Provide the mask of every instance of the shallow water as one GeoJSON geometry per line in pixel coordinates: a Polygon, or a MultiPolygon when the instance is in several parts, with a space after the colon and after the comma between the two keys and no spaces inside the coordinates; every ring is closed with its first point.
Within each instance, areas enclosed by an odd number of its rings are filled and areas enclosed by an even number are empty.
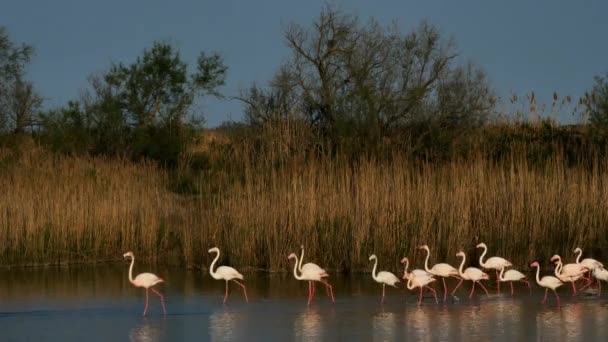
{"type": "MultiPolygon", "coordinates": [[[[387,288],[386,304],[380,305],[381,286],[373,282],[368,274],[331,277],[337,301],[333,305],[321,287],[317,285],[317,295],[309,308],[306,304],[308,285],[285,274],[254,273],[245,275],[250,301],[247,305],[238,286],[232,286],[227,305],[222,304],[224,284],[196,271],[160,268],[154,270],[167,281],[159,288],[165,295],[168,314],[163,316],[159,300],[151,292],[148,317],[143,318],[144,290],[132,287],[127,280],[127,264],[109,266],[62,268],[0,270],[0,341],[143,341],[297,341],[344,340],[381,341],[403,340],[414,341],[455,341],[478,340],[513,341],[592,341],[608,339],[608,293],[601,298],[583,295],[572,299],[569,286],[561,288],[562,304],[559,308],[552,296],[546,305],[538,304],[544,293],[537,290],[530,296],[526,288],[516,285],[516,295],[512,298],[509,294],[485,296],[477,293],[473,299],[467,299],[468,291],[458,292],[460,299],[437,305],[427,295],[422,306],[417,306],[417,292],[387,288]]],[[[470,284],[465,284],[465,290],[470,290],[470,284]]],[[[150,268],[136,267],[136,271],[150,268]]]]}

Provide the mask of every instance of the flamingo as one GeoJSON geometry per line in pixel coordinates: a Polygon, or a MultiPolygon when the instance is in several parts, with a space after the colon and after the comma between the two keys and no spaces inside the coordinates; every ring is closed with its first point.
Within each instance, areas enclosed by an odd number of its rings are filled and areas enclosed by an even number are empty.
{"type": "Polygon", "coordinates": [[[403,257],[400,262],[400,263],[405,264],[404,274],[402,278],[405,279],[409,280],[411,276],[430,276],[433,275],[424,270],[419,269],[415,269],[411,271],[413,272],[408,272],[409,263],[409,259],[407,257],[403,257]]]}
{"type": "Polygon", "coordinates": [[[478,283],[484,290],[487,296],[489,294],[487,290],[479,280],[485,280],[490,279],[488,275],[479,269],[474,267],[469,267],[463,272],[463,268],[465,263],[466,257],[465,252],[461,251],[456,254],[457,257],[462,257],[462,261],[458,271],[461,278],[465,280],[469,280],[473,282],[472,289],[470,293],[469,298],[471,298],[474,292],[475,284],[478,283]]]}
{"type": "Polygon", "coordinates": [[[295,258],[295,263],[293,272],[295,279],[300,280],[309,281],[309,289],[308,304],[309,306],[314,296],[312,281],[318,281],[324,284],[327,289],[329,289],[330,295],[331,295],[332,303],[336,303],[333,294],[333,288],[324,278],[329,276],[325,270],[321,269],[321,271],[316,271],[312,269],[306,269],[300,273],[302,274],[298,276],[298,258],[295,253],[291,253],[287,258],[289,259],[295,258]]]}
{"type": "Polygon", "coordinates": [[[608,282],[608,270],[607,270],[602,267],[596,267],[593,271],[593,275],[598,281],[598,285],[599,287],[598,292],[598,296],[602,295],[601,294],[601,281],[605,281],[608,282]]]}
{"type": "Polygon", "coordinates": [[[142,316],[146,316],[149,304],[149,296],[148,292],[149,288],[154,293],[160,298],[163,309],[163,312],[166,316],[166,311],[165,307],[164,298],[162,294],[157,290],[152,287],[158,284],[164,282],[164,280],[154,274],[150,273],[142,273],[133,278],[134,256],[133,252],[129,251],[122,256],[125,258],[131,258],[131,263],[129,269],[129,275],[128,273],[129,281],[136,287],[142,287],[146,289],[146,302],[144,311],[142,316]]]}
{"type": "Polygon", "coordinates": [[[540,268],[539,263],[535,261],[536,262],[530,263],[530,267],[534,268],[535,267],[537,268],[536,275],[536,281],[538,285],[545,288],[545,294],[544,298],[541,302],[541,305],[545,303],[547,299],[548,289],[552,289],[556,297],[558,305],[560,305],[560,298],[556,290],[556,289],[564,284],[557,278],[552,276],[545,276],[540,280],[540,268]]]}
{"type": "Polygon", "coordinates": [[[560,281],[565,282],[571,282],[573,290],[573,296],[576,296],[577,292],[575,282],[582,277],[583,274],[587,272],[587,268],[581,265],[574,263],[563,265],[560,255],[554,254],[550,260],[556,264],[555,275],[560,281]]]}
{"type": "Polygon", "coordinates": [[[235,279],[243,280],[244,279],[243,275],[233,268],[228,266],[219,266],[214,272],[214,267],[220,256],[220,251],[218,247],[214,247],[210,249],[209,248],[208,253],[217,253],[217,254],[210,266],[209,272],[212,277],[217,280],[225,280],[226,284],[225,291],[225,295],[223,301],[224,305],[226,303],[228,296],[228,282],[232,280],[233,281],[240,286],[243,290],[246,301],[248,304],[248,298],[245,285],[235,279]]]}
{"type": "MultiPolygon", "coordinates": [[[[300,273],[305,272],[317,272],[322,273],[326,271],[315,263],[310,263],[310,262],[303,265],[302,265],[304,254],[304,245],[301,245],[301,253],[298,265],[298,270],[300,273]]],[[[314,298],[315,290],[315,283],[312,281],[310,281],[308,286],[312,287],[312,295],[314,298]]],[[[325,287],[327,296],[330,296],[329,292],[328,287],[325,287]]]]}
{"type": "Polygon", "coordinates": [[[512,266],[512,263],[505,259],[500,257],[495,256],[488,258],[484,263],[483,258],[487,252],[487,247],[485,243],[479,243],[475,248],[483,248],[484,250],[479,259],[479,263],[483,268],[488,269],[494,269],[496,273],[497,291],[500,294],[500,286],[499,271],[503,268],[512,266]]]}
{"type": "Polygon", "coordinates": [[[529,288],[531,294],[531,288],[529,283],[526,279],[526,276],[522,273],[516,270],[512,269],[505,272],[504,273],[505,269],[503,266],[499,275],[499,280],[502,282],[509,282],[510,284],[511,290],[511,294],[513,297],[513,282],[515,281],[519,281],[524,282],[529,288]]]}
{"type": "Polygon", "coordinates": [[[442,277],[443,284],[444,290],[444,295],[443,300],[445,303],[447,296],[447,286],[444,278],[450,277],[454,277],[461,280],[460,281],[452,293],[453,294],[463,282],[463,279],[459,277],[457,269],[447,263],[443,263],[435,264],[430,270],[428,266],[428,261],[430,257],[430,250],[428,245],[423,245],[418,248],[420,249],[424,249],[427,254],[425,261],[425,270],[432,275],[442,277]]]}
{"type": "Polygon", "coordinates": [[[581,261],[580,260],[580,259],[582,255],[582,248],[579,247],[575,248],[574,253],[577,254],[576,263],[585,266],[589,271],[589,275],[587,279],[587,284],[583,288],[587,287],[587,286],[591,285],[592,282],[591,275],[596,268],[604,268],[603,264],[595,259],[591,258],[586,258],[581,261]]]}
{"type": "Polygon", "coordinates": [[[418,304],[419,306],[422,302],[423,288],[427,288],[429,290],[433,292],[435,299],[437,305],[438,301],[436,291],[432,288],[427,285],[437,280],[431,275],[427,274],[428,275],[424,275],[418,276],[412,275],[408,280],[406,286],[409,290],[413,290],[414,288],[419,287],[420,289],[420,294],[418,304]]]}
{"type": "Polygon", "coordinates": [[[396,284],[399,283],[399,280],[393,273],[385,271],[381,271],[376,274],[377,265],[378,265],[377,255],[373,254],[369,257],[369,261],[375,260],[374,266],[372,272],[372,278],[377,282],[382,284],[382,296],[381,303],[384,303],[385,293],[385,286],[387,285],[392,286],[396,288],[396,284]]]}

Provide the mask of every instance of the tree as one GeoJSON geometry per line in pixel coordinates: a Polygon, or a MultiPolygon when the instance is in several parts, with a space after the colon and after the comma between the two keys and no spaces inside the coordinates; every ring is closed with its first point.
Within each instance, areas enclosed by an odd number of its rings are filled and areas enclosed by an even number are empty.
{"type": "MultiPolygon", "coordinates": [[[[411,32],[403,34],[394,23],[384,28],[373,19],[364,24],[358,19],[327,6],[320,14],[317,20],[308,28],[295,24],[289,25],[285,31],[285,37],[292,56],[281,68],[279,72],[283,81],[281,91],[289,90],[298,101],[297,107],[313,126],[317,126],[331,140],[337,142],[346,137],[357,137],[368,140],[374,145],[394,130],[423,120],[444,121],[447,128],[482,124],[493,109],[492,92],[482,70],[470,64],[463,66],[456,64],[457,54],[453,41],[442,39],[438,30],[428,23],[424,22],[411,32]]],[[[277,86],[272,84],[273,93],[277,93],[277,86]]]]}
{"type": "Polygon", "coordinates": [[[608,127],[608,73],[604,76],[597,76],[594,78],[595,84],[590,92],[586,92],[582,102],[589,116],[589,120],[592,125],[600,127],[608,127]]]}
{"type": "Polygon", "coordinates": [[[42,99],[35,91],[31,82],[25,81],[23,77],[27,66],[33,53],[33,49],[30,45],[24,44],[19,45],[11,41],[4,27],[0,27],[0,131],[11,130],[16,133],[23,133],[28,125],[32,125],[32,117],[35,111],[39,109],[42,103],[42,99]]]}

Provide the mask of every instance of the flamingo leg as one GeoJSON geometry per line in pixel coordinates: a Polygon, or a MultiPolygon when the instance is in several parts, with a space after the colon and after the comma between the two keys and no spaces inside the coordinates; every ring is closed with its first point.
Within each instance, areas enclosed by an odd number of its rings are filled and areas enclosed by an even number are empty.
{"type": "Polygon", "coordinates": [[[558,305],[559,307],[561,303],[560,302],[560,297],[555,289],[553,289],[553,291],[555,295],[557,300],[558,305]]]}
{"type": "Polygon", "coordinates": [[[329,288],[330,296],[331,294],[332,303],[335,303],[335,299],[334,297],[333,290],[332,286],[326,281],[322,280],[320,281],[325,285],[328,290],[329,288]]]}
{"type": "Polygon", "coordinates": [[[225,291],[225,296],[223,300],[223,304],[225,304],[227,300],[228,296],[228,280],[224,281],[226,282],[225,291]]]}
{"type": "Polygon", "coordinates": [[[544,304],[546,301],[547,300],[548,288],[546,288],[544,297],[542,301],[541,300],[541,304],[544,304]]]}
{"type": "Polygon", "coordinates": [[[460,287],[464,280],[463,278],[459,278],[460,280],[459,282],[452,292],[451,295],[455,295],[454,294],[459,287],[460,287]]]}
{"type": "Polygon", "coordinates": [[[531,293],[531,288],[530,283],[526,280],[520,280],[525,283],[529,289],[530,295],[531,293]]]}
{"type": "Polygon", "coordinates": [[[310,280],[309,282],[309,289],[308,300],[307,305],[310,305],[312,298],[312,285],[310,280]]]}
{"type": "Polygon", "coordinates": [[[419,305],[421,304],[422,300],[423,292],[422,294],[423,290],[423,287],[420,287],[420,292],[418,304],[419,305]]]}
{"type": "Polygon", "coordinates": [[[573,296],[576,296],[577,294],[576,286],[574,281],[570,282],[572,283],[573,292],[573,296]]]}
{"type": "Polygon", "coordinates": [[[442,277],[444,292],[443,300],[444,304],[447,298],[447,288],[446,284],[445,277],[442,277]]]}
{"type": "Polygon", "coordinates": [[[246,286],[238,281],[233,279],[233,281],[239,285],[243,290],[246,301],[248,304],[248,298],[246,288],[246,286]]]}
{"type": "Polygon", "coordinates": [[[473,283],[471,291],[469,297],[470,298],[472,297],[474,293],[475,285],[476,282],[474,280],[473,283]]]}
{"type": "Polygon", "coordinates": [[[601,282],[598,278],[598,297],[601,296],[601,282]]]}
{"type": "Polygon", "coordinates": [[[511,296],[513,296],[514,292],[513,287],[513,283],[511,280],[510,284],[511,292],[511,296]]]}
{"type": "Polygon", "coordinates": [[[385,303],[384,302],[385,294],[385,284],[383,284],[382,287],[382,295],[381,304],[385,303]]]}
{"type": "Polygon", "coordinates": [[[496,276],[497,288],[497,293],[500,293],[500,281],[499,274],[498,270],[494,271],[496,272],[496,276]]]}
{"type": "Polygon", "coordinates": [[[436,291],[434,291],[436,290],[428,286],[425,286],[431,291],[432,291],[433,294],[436,302],[436,304],[438,304],[438,300],[436,291]]]}
{"type": "MultiPolygon", "coordinates": [[[[325,287],[326,291],[326,294],[329,298],[330,295],[328,287],[325,287]]],[[[313,282],[313,287],[314,289],[315,285],[313,282]]]]}
{"type": "Polygon", "coordinates": [[[143,316],[147,316],[146,315],[148,309],[149,301],[149,295],[148,288],[146,288],[146,300],[144,312],[143,311],[143,316]]]}
{"type": "Polygon", "coordinates": [[[166,315],[166,310],[164,300],[164,296],[158,291],[153,288],[150,289],[160,298],[163,310],[164,315],[166,315]]]}
{"type": "Polygon", "coordinates": [[[489,292],[488,291],[485,287],[481,282],[478,282],[478,283],[482,288],[485,292],[487,296],[489,296],[489,292]]]}

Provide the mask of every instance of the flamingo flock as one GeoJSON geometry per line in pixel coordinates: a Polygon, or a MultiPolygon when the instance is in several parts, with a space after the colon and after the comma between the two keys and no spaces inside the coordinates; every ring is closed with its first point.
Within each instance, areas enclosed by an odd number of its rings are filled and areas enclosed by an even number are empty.
{"type": "MultiPolygon", "coordinates": [[[[443,303],[447,300],[448,287],[445,278],[454,278],[459,281],[450,294],[453,296],[465,280],[471,282],[471,289],[468,297],[472,299],[477,284],[489,297],[489,292],[482,282],[490,279],[490,275],[479,268],[470,266],[465,269],[466,255],[462,250],[454,256],[461,258],[460,265],[456,268],[447,263],[438,263],[429,268],[430,249],[428,245],[422,245],[417,248],[426,251],[424,269],[414,269],[408,272],[409,264],[409,257],[403,257],[400,262],[404,264],[403,279],[408,290],[418,289],[419,293],[418,305],[422,303],[424,289],[432,293],[437,304],[439,303],[436,290],[432,286],[439,276],[442,280],[443,293],[443,303]]],[[[573,296],[577,295],[577,281],[582,280],[586,282],[578,291],[590,287],[595,279],[598,285],[598,296],[601,295],[601,281],[608,281],[608,271],[601,262],[591,258],[580,259],[583,253],[581,247],[574,250],[577,260],[573,263],[563,264],[561,256],[556,254],[551,257],[551,262],[555,264],[554,275],[540,276],[540,265],[536,260],[528,266],[536,270],[535,278],[537,285],[545,289],[545,294],[541,304],[546,303],[549,289],[553,291],[558,305],[560,304],[560,297],[556,290],[567,282],[571,283],[573,296]]],[[[328,272],[316,264],[311,262],[302,265],[304,257],[304,247],[302,244],[300,258],[293,252],[288,257],[289,261],[294,258],[293,275],[296,280],[308,282],[309,290],[307,304],[310,305],[315,296],[315,283],[320,283],[325,287],[327,295],[335,303],[333,288],[328,280],[329,276],[328,272]]],[[[479,259],[479,264],[484,270],[495,270],[497,293],[500,293],[500,283],[509,283],[512,297],[514,293],[513,282],[525,283],[531,294],[531,286],[525,274],[512,268],[513,264],[505,258],[494,256],[484,259],[488,250],[486,243],[480,243],[475,247],[484,249],[479,259]]],[[[144,288],[146,301],[143,315],[145,316],[149,307],[149,291],[153,292],[161,301],[163,311],[166,315],[166,311],[163,294],[154,286],[164,283],[163,279],[152,273],[140,273],[134,279],[133,274],[135,259],[133,252],[126,252],[123,257],[131,260],[128,275],[129,282],[134,286],[144,288]]],[[[229,294],[229,282],[233,282],[242,288],[245,301],[249,303],[246,286],[242,282],[245,277],[233,267],[225,266],[214,267],[220,258],[220,248],[214,247],[208,250],[209,254],[216,253],[208,271],[213,279],[225,281],[225,292],[223,301],[225,305],[229,294]]],[[[382,285],[381,304],[385,301],[386,285],[397,289],[401,281],[396,275],[388,271],[378,271],[378,257],[373,253],[368,260],[374,262],[371,274],[373,280],[382,285]]]]}

